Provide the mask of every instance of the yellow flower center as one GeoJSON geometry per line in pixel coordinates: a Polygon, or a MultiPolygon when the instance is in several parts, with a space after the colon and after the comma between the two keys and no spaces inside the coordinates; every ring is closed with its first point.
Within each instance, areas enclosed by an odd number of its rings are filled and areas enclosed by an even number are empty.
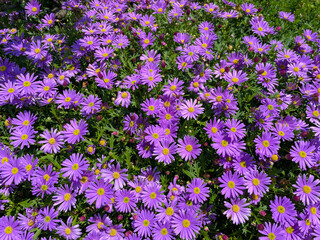
{"type": "Polygon", "coordinates": [[[284,136],[286,134],[282,131],[280,131],[277,133],[281,136],[284,136]]]}
{"type": "Polygon", "coordinates": [[[314,117],[318,117],[320,115],[319,111],[315,110],[317,111],[313,111],[313,115],[314,117]]]}
{"type": "Polygon", "coordinates": [[[73,134],[77,136],[78,135],[80,134],[80,130],[78,129],[77,129],[73,131],[73,134]]]}
{"type": "Polygon", "coordinates": [[[149,44],[150,41],[147,39],[145,39],[144,42],[145,44],[149,44]]]}
{"type": "Polygon", "coordinates": [[[277,211],[280,213],[284,213],[285,212],[285,208],[284,207],[280,205],[280,206],[277,207],[277,211]]]}
{"type": "Polygon", "coordinates": [[[143,225],[146,227],[148,227],[150,222],[146,219],[143,221],[143,225]]]}
{"type": "Polygon", "coordinates": [[[13,232],[13,228],[11,226],[7,226],[5,229],[5,233],[7,234],[11,234],[13,232]]]}
{"type": "Polygon", "coordinates": [[[165,228],[164,227],[161,231],[162,236],[163,235],[167,235],[168,233],[167,229],[165,228]]]}
{"type": "Polygon", "coordinates": [[[31,12],[37,12],[37,8],[35,7],[34,6],[31,10],[33,11],[31,12]]]}
{"type": "Polygon", "coordinates": [[[71,194],[70,193],[66,193],[64,196],[64,200],[67,201],[69,201],[71,198],[71,194]]]}
{"type": "Polygon", "coordinates": [[[71,229],[69,227],[65,229],[65,234],[70,235],[71,233],[71,229]]]}
{"type": "Polygon", "coordinates": [[[38,54],[42,51],[41,50],[40,48],[36,48],[35,51],[36,54],[38,54]]]}
{"type": "Polygon", "coordinates": [[[168,155],[169,153],[169,149],[168,148],[164,148],[162,151],[162,152],[164,155],[168,155]]]}
{"type": "Polygon", "coordinates": [[[228,183],[228,187],[232,189],[235,187],[235,182],[233,181],[229,181],[228,183]]]}
{"type": "Polygon", "coordinates": [[[233,205],[232,210],[232,211],[236,213],[240,211],[240,207],[237,205],[233,205]]]}
{"type": "Polygon", "coordinates": [[[100,196],[104,195],[105,191],[103,188],[100,188],[97,190],[97,194],[100,196]]]}
{"type": "Polygon", "coordinates": [[[166,210],[166,214],[169,216],[172,216],[174,212],[173,208],[172,207],[168,207],[166,210]]]}
{"type": "Polygon", "coordinates": [[[232,78],[232,82],[236,83],[240,80],[238,78],[232,78]]]}
{"type": "Polygon", "coordinates": [[[300,150],[299,155],[301,158],[305,158],[307,156],[306,152],[302,151],[301,152],[300,150]]]}
{"type": "Polygon", "coordinates": [[[25,81],[23,84],[24,87],[29,87],[31,84],[31,82],[29,81],[25,81]]]}
{"type": "Polygon", "coordinates": [[[303,192],[307,194],[309,194],[311,191],[311,187],[310,187],[306,185],[304,186],[303,187],[303,192]]]}
{"type": "Polygon", "coordinates": [[[185,220],[184,219],[182,223],[183,227],[188,228],[190,225],[190,221],[186,219],[185,220]]]}
{"type": "Polygon", "coordinates": [[[79,166],[77,163],[73,164],[72,169],[72,170],[76,170],[79,169],[79,166]]]}
{"type": "Polygon", "coordinates": [[[26,165],[25,169],[27,170],[28,173],[32,168],[32,165],[31,164],[27,164],[29,165],[26,165]]]}
{"type": "Polygon", "coordinates": [[[269,141],[265,140],[263,142],[263,146],[265,147],[269,147],[270,144],[269,141]]]}
{"type": "Polygon", "coordinates": [[[93,43],[93,41],[88,41],[87,43],[88,45],[92,45],[93,43]]]}
{"type": "Polygon", "coordinates": [[[197,187],[194,188],[194,193],[197,194],[201,193],[200,192],[200,189],[197,187]]]}
{"type": "Polygon", "coordinates": [[[28,135],[27,134],[23,134],[21,137],[22,140],[24,140],[28,139],[28,135]]]}
{"type": "Polygon", "coordinates": [[[152,199],[155,199],[157,195],[155,192],[152,192],[150,195],[151,200],[152,199]]]}
{"type": "Polygon", "coordinates": [[[143,189],[139,186],[138,185],[135,189],[136,193],[140,193],[142,190],[143,189]]]}
{"type": "Polygon", "coordinates": [[[17,174],[19,170],[17,169],[19,168],[14,167],[14,169],[13,167],[11,171],[13,175],[17,174]]]}
{"type": "Polygon", "coordinates": [[[260,181],[256,178],[255,177],[252,181],[252,182],[254,186],[258,186],[260,183],[260,181]]]}
{"type": "Polygon", "coordinates": [[[46,221],[44,222],[50,222],[51,218],[50,216],[46,216],[44,220],[46,221]]]}
{"type": "Polygon", "coordinates": [[[9,93],[13,93],[15,91],[14,88],[9,88],[8,91],[9,93]]]}
{"type": "Polygon", "coordinates": [[[121,94],[122,99],[123,98],[127,98],[128,94],[125,92],[121,94]]]}
{"type": "Polygon", "coordinates": [[[226,140],[222,140],[221,143],[222,146],[224,147],[228,146],[228,142],[226,140]]]}
{"type": "Polygon", "coordinates": [[[194,149],[193,148],[191,145],[187,145],[185,149],[186,149],[186,151],[190,152],[194,149]]]}
{"type": "Polygon", "coordinates": [[[237,131],[235,127],[233,127],[230,129],[232,132],[236,132],[237,131]]]}
{"type": "Polygon", "coordinates": [[[118,172],[114,172],[113,174],[113,178],[116,179],[117,179],[121,176],[120,175],[118,172]]]}
{"type": "Polygon", "coordinates": [[[278,156],[276,155],[272,155],[271,160],[273,161],[277,161],[278,160],[278,156]]]}
{"type": "Polygon", "coordinates": [[[114,237],[115,235],[116,237],[117,232],[118,231],[112,228],[110,232],[110,236],[114,237]]]}
{"type": "Polygon", "coordinates": [[[130,199],[127,197],[126,196],[123,200],[124,203],[129,203],[130,199]]]}
{"type": "Polygon", "coordinates": [[[315,207],[311,207],[311,209],[310,210],[313,215],[317,213],[317,209],[315,207]]]}

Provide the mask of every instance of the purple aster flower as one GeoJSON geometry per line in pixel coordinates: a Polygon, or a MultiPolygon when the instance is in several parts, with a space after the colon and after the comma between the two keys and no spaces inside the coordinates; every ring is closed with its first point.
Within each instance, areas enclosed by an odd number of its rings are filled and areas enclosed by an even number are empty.
{"type": "Polygon", "coordinates": [[[297,163],[299,163],[300,168],[303,170],[307,170],[307,166],[309,168],[313,167],[316,163],[314,158],[314,154],[315,146],[311,145],[311,143],[307,141],[297,141],[299,142],[295,142],[295,144],[291,150],[290,149],[290,154],[293,159],[291,160],[297,163]]]}
{"type": "Polygon", "coordinates": [[[22,235],[23,232],[21,230],[19,224],[19,222],[15,220],[16,219],[12,216],[4,216],[0,218],[0,239],[6,240],[10,240],[21,239],[22,235]]]}
{"type": "Polygon", "coordinates": [[[188,186],[187,189],[187,191],[189,194],[190,199],[195,203],[203,203],[209,197],[209,193],[210,193],[209,187],[206,187],[207,184],[200,178],[194,178],[188,186]]]}
{"type": "Polygon", "coordinates": [[[121,104],[122,107],[124,107],[128,108],[131,102],[131,94],[128,92],[123,92],[119,91],[118,94],[117,98],[114,102],[115,105],[119,106],[121,104]]]}
{"type": "Polygon", "coordinates": [[[248,218],[251,214],[251,209],[247,207],[248,205],[249,207],[250,203],[245,203],[246,201],[246,199],[231,199],[231,203],[227,202],[224,202],[225,206],[229,209],[224,212],[223,214],[227,216],[227,218],[230,218],[231,217],[232,222],[237,225],[240,224],[244,223],[244,222],[250,218],[248,218]]]}
{"type": "Polygon", "coordinates": [[[295,194],[300,197],[301,201],[306,205],[314,204],[319,202],[320,200],[320,186],[317,185],[320,183],[320,180],[315,178],[313,175],[309,175],[308,181],[305,174],[304,173],[302,178],[300,174],[298,177],[296,184],[292,186],[296,188],[295,194]]]}
{"type": "Polygon", "coordinates": [[[78,224],[72,226],[72,221],[73,221],[72,217],[69,217],[66,224],[62,221],[61,220],[61,225],[57,227],[57,233],[58,235],[63,237],[67,240],[75,240],[80,238],[81,236],[81,230],[78,224]]]}
{"type": "Polygon", "coordinates": [[[150,98],[151,99],[147,99],[141,104],[142,108],[143,111],[146,112],[147,115],[156,116],[158,114],[159,110],[159,106],[160,104],[158,99],[150,98]]]}
{"type": "Polygon", "coordinates": [[[38,87],[39,87],[40,81],[36,81],[38,77],[33,75],[35,74],[34,73],[30,74],[29,73],[25,74],[20,73],[22,74],[17,75],[17,80],[18,78],[17,85],[17,90],[21,93],[27,95],[33,95],[35,94],[38,87]]]}
{"type": "Polygon", "coordinates": [[[143,191],[141,195],[141,198],[145,206],[149,208],[150,209],[155,208],[161,204],[165,198],[165,197],[163,194],[164,191],[161,191],[161,185],[156,183],[150,183],[146,186],[145,186],[143,191]]]}
{"type": "Polygon", "coordinates": [[[174,216],[171,222],[172,225],[171,225],[173,229],[175,234],[180,236],[183,239],[192,240],[190,239],[195,239],[197,233],[198,234],[199,233],[201,224],[199,220],[196,215],[191,212],[187,211],[189,212],[180,211],[179,213],[174,214],[174,216]]]}
{"type": "Polygon", "coordinates": [[[40,11],[41,4],[36,0],[31,0],[30,3],[29,1],[25,7],[26,14],[29,16],[33,16],[37,15],[40,11]]]}
{"type": "Polygon", "coordinates": [[[5,185],[11,185],[13,182],[16,186],[17,185],[26,179],[25,178],[26,171],[22,164],[21,163],[20,159],[15,159],[9,162],[5,162],[0,168],[0,175],[5,185]]]}
{"type": "Polygon", "coordinates": [[[164,223],[158,222],[160,223],[155,224],[153,229],[152,232],[152,238],[155,240],[169,240],[174,239],[173,232],[173,231],[170,226],[170,223],[164,223]]]}
{"type": "MultiPolygon", "coordinates": [[[[178,210],[177,209],[176,205],[177,201],[175,201],[169,202],[166,198],[164,201],[164,207],[163,204],[158,206],[156,210],[157,212],[156,219],[160,222],[167,223],[165,222],[170,222],[174,213],[178,210]]],[[[170,191],[172,194],[172,192],[176,193],[176,191],[170,191]]]]}
{"type": "Polygon", "coordinates": [[[280,141],[271,135],[271,133],[267,132],[263,132],[261,138],[259,135],[254,141],[256,144],[256,153],[260,155],[268,157],[272,157],[272,155],[276,154],[280,147],[279,145],[280,141]]]}
{"type": "Polygon", "coordinates": [[[215,116],[214,119],[209,121],[209,122],[206,123],[206,127],[204,129],[210,138],[213,138],[215,134],[222,130],[224,126],[223,120],[222,122],[221,120],[216,118],[215,116]]]}
{"type": "Polygon", "coordinates": [[[21,163],[26,171],[27,176],[26,177],[29,181],[33,175],[35,168],[38,163],[38,158],[34,158],[33,155],[25,154],[27,155],[22,156],[21,159],[21,163]]]}
{"type": "Polygon", "coordinates": [[[279,223],[283,225],[287,225],[292,226],[296,220],[296,218],[297,212],[296,212],[294,204],[292,204],[291,200],[286,197],[279,197],[276,195],[274,201],[270,201],[270,206],[272,214],[272,218],[278,223],[279,223]]]}
{"type": "Polygon", "coordinates": [[[279,16],[282,20],[283,19],[290,21],[290,22],[294,22],[295,18],[294,14],[293,14],[289,12],[289,13],[281,11],[279,12],[279,16]]]}
{"type": "Polygon", "coordinates": [[[268,185],[270,185],[271,181],[271,179],[267,174],[263,172],[259,172],[259,171],[255,169],[252,169],[248,171],[245,176],[245,186],[247,187],[249,194],[262,195],[268,191],[268,185]]]}
{"type": "Polygon", "coordinates": [[[234,156],[237,152],[236,146],[227,135],[223,135],[222,133],[218,132],[217,133],[213,135],[212,139],[214,143],[210,145],[215,149],[216,149],[218,154],[223,157],[228,156],[234,156]]]}
{"type": "Polygon", "coordinates": [[[124,233],[125,229],[122,228],[122,224],[118,224],[120,225],[110,225],[110,226],[105,235],[103,235],[107,237],[107,239],[113,240],[124,239],[124,233]]]}
{"type": "Polygon", "coordinates": [[[169,81],[168,85],[165,85],[162,89],[163,93],[164,91],[164,96],[168,96],[170,97],[175,96],[179,96],[184,95],[183,86],[184,82],[179,80],[178,78],[174,78],[173,81],[169,81]]]}
{"type": "Polygon", "coordinates": [[[228,119],[225,124],[227,131],[226,131],[228,135],[231,139],[232,140],[241,139],[245,136],[246,132],[245,129],[245,125],[238,120],[236,119],[228,119]]]}
{"type": "Polygon", "coordinates": [[[58,209],[56,210],[66,212],[71,210],[73,206],[74,207],[75,207],[76,201],[77,192],[75,192],[71,189],[73,189],[73,186],[69,187],[66,183],[65,185],[58,188],[55,194],[52,199],[55,203],[54,202],[54,206],[59,205],[58,209]]]}
{"type": "Polygon", "coordinates": [[[160,144],[156,144],[155,147],[153,154],[159,162],[164,162],[165,165],[169,164],[173,161],[175,160],[173,155],[177,152],[176,151],[177,148],[175,143],[167,140],[163,140],[158,143],[160,144]]]}
{"type": "Polygon", "coordinates": [[[117,190],[122,189],[125,185],[128,180],[127,177],[129,176],[125,173],[129,170],[125,169],[121,169],[119,161],[116,166],[112,165],[111,165],[106,169],[102,169],[101,174],[102,178],[108,183],[114,182],[114,189],[117,190]]]}
{"type": "Polygon", "coordinates": [[[82,119],[77,123],[76,119],[74,119],[70,121],[70,124],[66,124],[65,127],[65,131],[62,132],[63,135],[64,133],[64,137],[68,143],[73,144],[74,144],[78,142],[81,140],[85,140],[83,136],[87,134],[88,132],[87,128],[88,124],[82,119]]]}
{"type": "Polygon", "coordinates": [[[56,211],[55,210],[53,207],[51,208],[50,209],[48,205],[46,208],[42,209],[39,213],[38,219],[39,229],[43,230],[47,230],[51,231],[56,229],[57,225],[60,220],[54,218],[58,217],[59,213],[60,212],[56,211]]]}
{"type": "Polygon", "coordinates": [[[82,107],[81,112],[84,116],[88,116],[89,115],[94,114],[100,111],[102,102],[101,99],[93,95],[89,95],[89,97],[85,100],[82,103],[82,107]]]}
{"type": "Polygon", "coordinates": [[[164,139],[165,137],[165,131],[162,127],[158,126],[156,126],[150,125],[152,126],[147,127],[145,131],[146,137],[145,135],[145,139],[146,141],[151,143],[152,144],[158,144],[160,140],[164,139]]]}
{"type": "Polygon", "coordinates": [[[53,13],[49,13],[51,14],[46,14],[42,20],[41,20],[43,24],[41,25],[44,27],[48,27],[48,28],[52,26],[54,25],[52,24],[54,24],[56,20],[55,19],[55,14],[53,13]]]}
{"type": "Polygon", "coordinates": [[[134,193],[131,191],[124,189],[116,192],[115,197],[115,205],[116,209],[120,212],[132,212],[136,207],[137,199],[134,193]]]}
{"type": "Polygon", "coordinates": [[[23,111],[25,112],[20,112],[16,117],[12,119],[12,124],[16,126],[15,128],[17,129],[21,129],[30,126],[32,126],[35,122],[37,118],[36,115],[33,114],[29,111],[23,111]]]}
{"type": "Polygon", "coordinates": [[[29,126],[22,129],[15,129],[12,134],[14,136],[12,136],[8,139],[12,140],[11,144],[16,148],[21,144],[20,149],[23,149],[25,145],[28,148],[35,143],[34,137],[37,132],[31,127],[33,126],[29,126]]]}
{"type": "Polygon", "coordinates": [[[246,15],[252,15],[256,13],[257,11],[256,7],[255,9],[254,6],[255,8],[254,4],[249,3],[245,3],[241,5],[241,8],[244,12],[245,10],[246,15]]]}
{"type": "Polygon", "coordinates": [[[236,85],[240,86],[241,84],[242,83],[248,80],[247,75],[246,73],[241,70],[239,71],[234,70],[231,72],[229,72],[225,74],[225,80],[229,82],[231,86],[232,85],[236,85]]]}
{"type": "Polygon", "coordinates": [[[179,145],[178,143],[177,153],[179,153],[180,157],[185,160],[187,161],[193,159],[195,159],[200,155],[201,151],[201,144],[198,144],[198,140],[195,137],[187,135],[182,139],[179,139],[178,141],[179,145]]]}
{"type": "Polygon", "coordinates": [[[108,226],[112,224],[112,222],[108,216],[107,215],[103,215],[103,217],[100,216],[100,214],[96,214],[88,219],[88,222],[93,223],[86,227],[87,232],[92,232],[101,233],[101,232],[106,230],[108,226]]]}
{"type": "Polygon", "coordinates": [[[197,104],[197,100],[185,100],[183,104],[180,106],[180,110],[182,117],[187,119],[188,120],[191,118],[196,119],[199,114],[203,113],[204,109],[201,104],[197,104]]]}
{"type": "Polygon", "coordinates": [[[284,233],[283,229],[276,224],[273,224],[269,222],[267,222],[266,224],[265,222],[264,228],[263,230],[259,230],[260,233],[264,235],[263,237],[259,237],[259,240],[270,240],[285,239],[284,234],[284,233]]]}
{"type": "Polygon", "coordinates": [[[96,180],[98,181],[94,182],[91,183],[86,191],[85,195],[88,200],[89,205],[90,204],[94,204],[92,203],[96,202],[96,208],[101,208],[102,206],[111,202],[111,199],[113,195],[113,191],[111,185],[102,181],[103,180],[96,180]]]}
{"type": "Polygon", "coordinates": [[[64,139],[60,132],[59,133],[57,129],[52,129],[51,127],[51,131],[50,133],[47,129],[41,134],[40,135],[41,137],[47,139],[45,140],[37,142],[40,144],[44,144],[45,145],[41,146],[41,151],[42,149],[44,153],[55,153],[59,152],[59,151],[63,145],[64,141],[64,139]]]}
{"type": "Polygon", "coordinates": [[[81,179],[82,175],[86,172],[89,166],[89,164],[87,160],[83,157],[83,154],[75,153],[73,153],[70,157],[70,159],[66,159],[62,164],[63,168],[62,166],[61,172],[64,174],[61,176],[65,177],[69,177],[70,179],[75,181],[81,179]]]}
{"type": "Polygon", "coordinates": [[[244,184],[244,179],[237,173],[232,174],[232,172],[230,171],[226,171],[222,176],[218,178],[219,182],[221,182],[220,187],[222,187],[221,193],[227,198],[237,198],[238,196],[243,194],[243,190],[245,189],[244,184]]]}
{"type": "MultiPolygon", "coordinates": [[[[93,155],[95,152],[95,145],[89,145],[87,148],[87,153],[91,155],[93,155]]],[[[105,144],[103,145],[99,145],[101,146],[105,146],[106,142],[106,141],[103,140],[105,144]]]]}
{"type": "Polygon", "coordinates": [[[138,213],[138,218],[137,220],[133,222],[134,232],[137,232],[140,237],[149,237],[151,234],[152,229],[155,223],[155,216],[151,211],[147,210],[143,210],[138,213]]]}

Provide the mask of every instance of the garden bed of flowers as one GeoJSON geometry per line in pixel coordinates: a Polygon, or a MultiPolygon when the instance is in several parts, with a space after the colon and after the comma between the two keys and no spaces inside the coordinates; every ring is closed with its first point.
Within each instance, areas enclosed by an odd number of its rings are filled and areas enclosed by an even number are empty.
{"type": "Polygon", "coordinates": [[[244,239],[281,240],[320,239],[320,188],[319,171],[320,149],[320,35],[309,29],[301,29],[297,35],[286,31],[296,23],[294,14],[281,11],[275,16],[277,25],[265,19],[263,9],[246,2],[173,0],[132,0],[50,1],[30,0],[20,5],[14,1],[5,1],[9,10],[0,13],[0,240],[60,239],[111,240],[125,239],[129,240],[150,239],[160,240],[183,239],[244,239]]]}

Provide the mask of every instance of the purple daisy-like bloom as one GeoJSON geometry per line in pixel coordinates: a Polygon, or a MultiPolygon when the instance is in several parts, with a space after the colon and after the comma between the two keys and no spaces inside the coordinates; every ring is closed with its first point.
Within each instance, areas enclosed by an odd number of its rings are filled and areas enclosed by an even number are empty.
{"type": "Polygon", "coordinates": [[[149,237],[151,234],[152,229],[155,223],[155,215],[151,211],[145,210],[141,210],[143,211],[138,212],[138,216],[137,220],[133,222],[134,232],[137,232],[140,237],[149,237]]]}
{"type": "Polygon", "coordinates": [[[179,153],[180,157],[185,160],[187,161],[192,159],[196,159],[201,153],[201,144],[198,144],[198,140],[195,137],[187,135],[182,139],[179,139],[178,141],[179,145],[178,143],[177,153],[179,153]]]}
{"type": "Polygon", "coordinates": [[[64,137],[61,134],[57,129],[52,129],[51,127],[51,131],[50,133],[47,129],[41,134],[40,135],[41,137],[47,139],[45,140],[37,142],[40,144],[44,144],[45,145],[41,146],[41,151],[42,149],[44,153],[55,153],[59,152],[59,151],[63,145],[64,141],[64,137]]]}
{"type": "Polygon", "coordinates": [[[173,81],[169,81],[168,85],[165,85],[162,89],[163,93],[164,91],[164,96],[170,96],[168,97],[176,96],[180,96],[184,94],[183,87],[184,82],[179,80],[178,78],[174,78],[173,81]]]}
{"type": "Polygon", "coordinates": [[[152,144],[158,144],[160,140],[162,140],[165,136],[165,131],[162,127],[158,126],[154,126],[152,125],[148,127],[147,127],[145,131],[146,137],[145,135],[145,139],[146,141],[151,143],[152,144]]]}
{"type": "Polygon", "coordinates": [[[12,216],[4,216],[0,218],[0,239],[6,240],[10,240],[21,239],[22,235],[23,232],[21,230],[19,224],[19,222],[15,220],[16,219],[12,216]]]}
{"type": "Polygon", "coordinates": [[[34,137],[37,132],[31,127],[33,126],[29,126],[22,129],[15,129],[12,134],[14,136],[12,136],[8,139],[13,140],[11,143],[14,147],[18,147],[21,144],[20,149],[23,149],[26,145],[28,148],[35,143],[34,137]]]}
{"type": "Polygon", "coordinates": [[[223,157],[228,156],[232,156],[236,155],[237,151],[237,147],[229,137],[219,132],[215,134],[214,134],[212,138],[212,139],[214,143],[210,145],[215,149],[216,149],[218,154],[223,157]]]}
{"type": "Polygon", "coordinates": [[[191,118],[196,119],[199,114],[203,113],[204,109],[201,104],[197,104],[197,100],[185,100],[183,104],[180,106],[180,110],[182,117],[187,119],[188,120],[191,118]]]}
{"type": "Polygon", "coordinates": [[[82,119],[77,123],[76,119],[74,119],[70,121],[70,124],[66,124],[65,127],[65,131],[62,132],[63,135],[67,142],[71,144],[74,144],[81,141],[81,140],[85,140],[83,136],[87,134],[88,132],[87,128],[88,124],[82,119]]]}
{"type": "Polygon", "coordinates": [[[223,121],[219,120],[221,119],[214,118],[214,119],[209,121],[209,122],[206,123],[206,127],[204,129],[210,138],[213,138],[215,134],[216,134],[223,129],[224,125],[223,121]]]}
{"type": "Polygon", "coordinates": [[[276,154],[280,147],[279,145],[280,141],[271,135],[271,133],[267,132],[263,132],[261,138],[259,135],[254,141],[256,144],[256,153],[260,155],[268,157],[272,157],[275,153],[276,154]]]}
{"type": "Polygon", "coordinates": [[[119,106],[121,104],[122,107],[124,107],[128,108],[131,102],[131,94],[128,92],[123,92],[120,91],[119,90],[118,95],[115,101],[114,102],[115,105],[119,106]]]}
{"type": "Polygon", "coordinates": [[[225,206],[229,209],[224,212],[223,214],[227,216],[227,218],[230,218],[231,217],[232,222],[237,225],[240,224],[244,223],[247,219],[248,220],[251,213],[251,209],[247,207],[248,205],[249,207],[250,203],[245,203],[246,201],[246,199],[231,199],[231,203],[227,202],[224,202],[225,206]]]}
{"type": "Polygon", "coordinates": [[[94,204],[92,203],[96,202],[96,208],[101,208],[102,206],[111,202],[111,198],[113,197],[113,190],[110,184],[106,183],[101,180],[96,180],[98,181],[94,182],[91,183],[86,191],[85,195],[88,200],[89,205],[90,204],[94,204]]]}
{"type": "Polygon", "coordinates": [[[173,218],[171,222],[175,234],[180,236],[183,239],[192,240],[190,239],[195,239],[197,233],[198,234],[199,233],[201,224],[199,220],[196,215],[191,212],[187,211],[189,212],[180,211],[179,213],[174,214],[173,218]]]}
{"type": "Polygon", "coordinates": [[[43,209],[39,212],[38,221],[39,225],[39,229],[43,230],[47,230],[51,231],[55,229],[56,229],[57,225],[60,220],[54,218],[58,217],[59,213],[60,212],[56,211],[55,210],[53,207],[51,208],[50,209],[48,205],[47,207],[43,209]]]}
{"type": "Polygon", "coordinates": [[[294,204],[292,204],[291,200],[286,197],[279,197],[276,195],[274,201],[270,201],[270,206],[272,214],[272,218],[278,223],[279,223],[283,225],[287,225],[292,226],[296,220],[296,218],[297,212],[296,212],[294,204]]]}
{"type": "Polygon", "coordinates": [[[63,166],[61,170],[61,172],[64,174],[61,176],[65,177],[69,177],[70,179],[75,181],[81,179],[82,175],[86,172],[89,166],[89,164],[87,160],[83,157],[83,154],[75,153],[73,153],[70,157],[70,159],[66,159],[61,165],[63,166]]]}
{"type": "Polygon", "coordinates": [[[173,161],[175,160],[173,155],[177,152],[176,151],[177,148],[175,143],[167,140],[162,140],[156,145],[154,150],[153,155],[155,155],[158,162],[164,162],[165,165],[169,164],[173,161]]]}
{"type": "Polygon", "coordinates": [[[252,169],[248,171],[245,176],[245,186],[247,187],[249,194],[262,195],[268,191],[268,185],[270,185],[271,181],[271,179],[267,174],[263,172],[259,172],[259,171],[255,169],[252,169]]]}
{"type": "Polygon", "coordinates": [[[284,233],[283,229],[276,224],[273,224],[269,222],[267,222],[266,224],[265,222],[264,228],[263,230],[259,230],[260,233],[264,235],[263,237],[259,237],[259,240],[279,240],[284,239],[284,233]]]}
{"type": "Polygon", "coordinates": [[[127,177],[129,176],[125,173],[129,170],[125,169],[120,170],[122,169],[121,168],[119,161],[116,166],[112,165],[111,165],[106,169],[102,169],[101,174],[102,178],[107,182],[109,183],[114,182],[114,189],[117,190],[122,189],[125,185],[128,180],[127,177]]]}
{"type": "Polygon", "coordinates": [[[160,222],[156,224],[155,225],[152,231],[152,236],[154,240],[169,240],[174,239],[173,232],[173,231],[170,226],[170,223],[162,223],[160,222]]]}
{"type": "Polygon", "coordinates": [[[55,191],[55,196],[53,196],[54,206],[59,205],[59,206],[57,210],[66,212],[71,210],[73,206],[74,207],[75,207],[76,201],[77,192],[75,192],[71,189],[73,189],[72,185],[70,188],[66,183],[65,185],[58,188],[56,192],[55,191]]]}
{"type": "Polygon", "coordinates": [[[161,185],[156,183],[149,183],[148,185],[144,187],[144,189],[141,195],[141,198],[146,207],[147,207],[150,209],[155,208],[161,204],[165,198],[165,197],[163,194],[164,191],[161,191],[161,185]]]}
{"type": "Polygon", "coordinates": [[[64,237],[67,240],[75,240],[80,238],[81,234],[81,230],[78,224],[72,226],[72,221],[73,221],[72,217],[69,217],[66,224],[62,221],[61,220],[61,225],[57,227],[57,234],[64,237]]]}
{"type": "Polygon", "coordinates": [[[137,199],[134,193],[131,191],[124,189],[116,192],[115,197],[115,205],[116,209],[120,212],[132,212],[136,207],[137,199]]]}
{"type": "Polygon", "coordinates": [[[31,0],[30,3],[29,1],[25,7],[26,14],[29,16],[36,16],[40,11],[41,4],[36,0],[31,0]]]}
{"type": "Polygon", "coordinates": [[[85,116],[87,116],[91,114],[94,114],[100,111],[102,102],[100,98],[93,95],[89,95],[89,97],[85,100],[82,102],[82,106],[81,113],[85,116]]]}
{"type": "Polygon", "coordinates": [[[142,108],[143,111],[146,112],[147,115],[156,116],[159,111],[159,101],[158,99],[150,98],[151,99],[147,99],[141,104],[142,108]]]}
{"type": "Polygon", "coordinates": [[[300,174],[298,177],[296,184],[292,186],[296,188],[295,194],[300,197],[301,201],[306,205],[314,204],[319,202],[320,200],[320,185],[319,187],[320,180],[315,178],[313,175],[309,175],[309,176],[308,180],[305,174],[304,173],[302,178],[300,174]]]}
{"type": "Polygon", "coordinates": [[[200,178],[194,178],[188,186],[187,189],[187,191],[189,194],[190,199],[195,203],[203,203],[209,197],[209,193],[210,193],[209,187],[206,187],[207,184],[200,178]]]}
{"type": "Polygon", "coordinates": [[[293,159],[291,160],[297,163],[299,163],[299,165],[302,170],[306,170],[308,166],[308,168],[309,168],[313,167],[316,163],[314,158],[314,154],[315,146],[311,145],[311,143],[307,141],[297,141],[299,142],[295,142],[295,144],[291,150],[290,149],[290,154],[293,159]]]}
{"type": "Polygon", "coordinates": [[[231,86],[232,85],[236,85],[240,86],[241,84],[242,83],[248,80],[247,75],[246,73],[241,70],[239,71],[234,70],[231,72],[229,72],[225,74],[225,80],[229,82],[231,86]]]}
{"type": "Polygon", "coordinates": [[[4,184],[9,185],[11,185],[13,182],[16,186],[17,185],[23,181],[24,181],[25,177],[26,171],[22,164],[21,163],[20,159],[16,159],[9,162],[5,162],[0,168],[0,175],[2,179],[0,180],[4,181],[4,184]]]}
{"type": "Polygon", "coordinates": [[[282,20],[283,19],[290,21],[290,22],[294,22],[295,18],[294,14],[293,14],[289,12],[289,13],[281,11],[279,12],[279,16],[282,20]]]}
{"type": "Polygon", "coordinates": [[[232,172],[231,171],[227,171],[220,177],[217,179],[221,182],[220,187],[222,187],[221,193],[227,198],[237,198],[238,196],[243,194],[243,190],[245,189],[244,184],[244,179],[237,173],[232,174],[232,172]]]}
{"type": "MultiPolygon", "coordinates": [[[[89,145],[87,148],[87,153],[91,155],[93,155],[95,152],[95,148],[96,150],[95,145],[89,145]]],[[[106,142],[106,141],[103,140],[105,144],[104,145],[100,145],[100,142],[99,145],[101,146],[105,146],[106,142]]]]}
{"type": "Polygon", "coordinates": [[[227,133],[231,140],[241,139],[245,136],[246,132],[245,129],[245,125],[238,120],[236,119],[228,119],[225,124],[225,125],[227,129],[227,133]]]}
{"type": "Polygon", "coordinates": [[[31,126],[34,124],[37,119],[36,115],[31,113],[30,111],[23,111],[25,112],[20,112],[16,117],[12,119],[12,124],[15,125],[15,129],[21,129],[26,127],[31,126]]]}

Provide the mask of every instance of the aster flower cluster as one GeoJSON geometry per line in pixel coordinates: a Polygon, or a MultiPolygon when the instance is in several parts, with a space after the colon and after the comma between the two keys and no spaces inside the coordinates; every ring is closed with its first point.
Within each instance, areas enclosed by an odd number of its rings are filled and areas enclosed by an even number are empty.
{"type": "MultiPolygon", "coordinates": [[[[60,7],[66,11],[66,17],[48,11],[48,1],[29,0],[19,12],[0,14],[1,23],[10,26],[0,30],[0,240],[35,239],[135,240],[150,239],[160,240],[183,239],[240,239],[253,238],[276,240],[320,239],[320,35],[312,30],[304,28],[300,35],[283,37],[286,30],[276,26],[252,3],[237,4],[226,0],[206,3],[186,0],[150,0],[128,1],[80,0],[64,1],[60,7]]],[[[294,13],[280,11],[277,22],[289,29],[295,21],[294,13]]]]}

